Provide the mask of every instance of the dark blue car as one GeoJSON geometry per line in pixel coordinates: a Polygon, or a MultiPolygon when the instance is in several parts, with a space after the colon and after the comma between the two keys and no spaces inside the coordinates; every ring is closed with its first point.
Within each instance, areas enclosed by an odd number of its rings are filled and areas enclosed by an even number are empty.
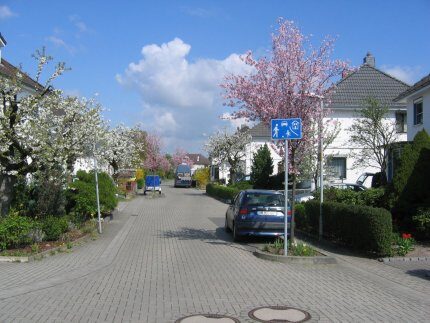
{"type": "MultiPolygon", "coordinates": [[[[283,194],[277,191],[263,190],[244,190],[239,193],[228,207],[225,219],[225,230],[233,232],[233,238],[236,242],[245,236],[277,236],[284,235],[284,205],[285,199],[283,194]]],[[[288,218],[288,224],[291,220],[291,212],[289,207],[288,218]]]]}

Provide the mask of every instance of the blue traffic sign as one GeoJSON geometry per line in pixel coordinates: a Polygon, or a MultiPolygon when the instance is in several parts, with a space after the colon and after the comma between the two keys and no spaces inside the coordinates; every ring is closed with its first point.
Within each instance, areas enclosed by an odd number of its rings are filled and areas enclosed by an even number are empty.
{"type": "Polygon", "coordinates": [[[272,139],[275,140],[302,139],[302,124],[300,118],[293,118],[289,119],[271,119],[271,129],[272,139]]]}

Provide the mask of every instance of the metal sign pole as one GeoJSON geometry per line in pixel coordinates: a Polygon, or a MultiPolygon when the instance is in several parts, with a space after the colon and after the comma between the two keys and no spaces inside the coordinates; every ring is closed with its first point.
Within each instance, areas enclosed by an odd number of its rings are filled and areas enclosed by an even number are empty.
{"type": "Polygon", "coordinates": [[[98,177],[98,172],[97,161],[95,153],[96,146],[94,143],[94,171],[95,175],[96,193],[97,210],[98,214],[98,231],[101,235],[102,231],[101,220],[100,205],[99,196],[98,177]]]}
{"type": "Polygon", "coordinates": [[[284,223],[284,255],[287,256],[288,254],[288,140],[285,140],[285,150],[284,154],[285,159],[284,163],[286,164],[284,165],[285,171],[285,187],[284,192],[285,196],[284,223]]]}

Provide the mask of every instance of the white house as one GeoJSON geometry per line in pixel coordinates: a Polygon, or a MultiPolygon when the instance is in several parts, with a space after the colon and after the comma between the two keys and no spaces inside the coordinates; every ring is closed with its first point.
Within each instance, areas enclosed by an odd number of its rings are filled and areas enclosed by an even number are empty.
{"type": "MultiPolygon", "coordinates": [[[[326,162],[330,169],[330,178],[326,179],[335,182],[343,182],[354,183],[363,172],[378,172],[378,169],[369,167],[353,167],[354,159],[350,153],[360,150],[360,147],[353,147],[349,142],[350,135],[348,129],[358,117],[358,112],[365,104],[367,99],[371,97],[379,101],[381,105],[388,106],[389,114],[386,121],[395,122],[398,135],[398,141],[405,141],[407,136],[406,109],[406,99],[395,100],[398,96],[409,88],[407,84],[376,68],[374,58],[369,52],[364,59],[362,65],[355,71],[345,76],[338,82],[329,107],[331,113],[326,120],[337,121],[340,127],[338,136],[325,151],[326,162]]],[[[278,163],[283,160],[271,147],[271,135],[269,127],[263,124],[258,124],[250,130],[252,141],[248,146],[244,164],[245,173],[250,174],[253,155],[259,147],[267,143],[274,161],[274,174],[278,173],[278,163]]],[[[220,179],[229,171],[220,172],[220,179]]],[[[371,183],[365,183],[368,187],[371,183]]]]}
{"type": "Polygon", "coordinates": [[[407,100],[407,140],[412,141],[417,133],[418,132],[424,129],[429,133],[430,131],[430,73],[407,90],[399,95],[396,100],[407,100]]]}
{"type": "MultiPolygon", "coordinates": [[[[343,182],[355,182],[362,173],[367,172],[377,172],[381,170],[370,167],[353,167],[355,159],[350,155],[362,149],[359,147],[355,147],[349,143],[350,135],[348,130],[357,118],[358,111],[364,106],[368,98],[374,98],[383,106],[388,106],[389,112],[386,121],[395,123],[397,132],[397,142],[405,141],[407,136],[407,123],[406,100],[395,100],[400,94],[408,89],[409,85],[376,68],[375,63],[375,58],[368,52],[362,65],[355,71],[345,77],[338,82],[329,107],[331,111],[330,118],[338,122],[341,128],[339,134],[330,146],[324,152],[328,165],[334,173],[332,177],[343,182]]],[[[366,183],[368,187],[371,183],[366,183]]]]}
{"type": "Polygon", "coordinates": [[[193,164],[191,168],[191,173],[194,174],[196,170],[211,166],[210,165],[210,163],[209,159],[201,154],[187,154],[187,156],[193,163],[193,164]]]}

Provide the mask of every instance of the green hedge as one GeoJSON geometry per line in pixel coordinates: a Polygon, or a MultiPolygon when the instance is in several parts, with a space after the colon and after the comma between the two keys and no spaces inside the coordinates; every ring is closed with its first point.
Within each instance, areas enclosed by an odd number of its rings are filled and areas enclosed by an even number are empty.
{"type": "Polygon", "coordinates": [[[240,191],[240,189],[234,187],[224,186],[212,183],[208,183],[206,186],[206,193],[210,196],[221,199],[226,200],[232,200],[240,191]]]}
{"type": "Polygon", "coordinates": [[[10,214],[0,220],[0,251],[12,247],[18,247],[29,244],[32,241],[29,235],[34,226],[34,222],[32,218],[20,216],[13,212],[10,212],[10,214]]]}
{"type": "MultiPolygon", "coordinates": [[[[392,224],[390,212],[384,209],[365,206],[344,204],[331,202],[327,202],[323,204],[323,232],[324,238],[335,242],[339,242],[346,245],[365,252],[374,253],[379,256],[388,255],[391,250],[392,224]]],[[[298,229],[317,234],[319,221],[319,202],[315,201],[309,201],[305,203],[305,210],[300,210],[296,217],[296,224],[298,229]]]]}

